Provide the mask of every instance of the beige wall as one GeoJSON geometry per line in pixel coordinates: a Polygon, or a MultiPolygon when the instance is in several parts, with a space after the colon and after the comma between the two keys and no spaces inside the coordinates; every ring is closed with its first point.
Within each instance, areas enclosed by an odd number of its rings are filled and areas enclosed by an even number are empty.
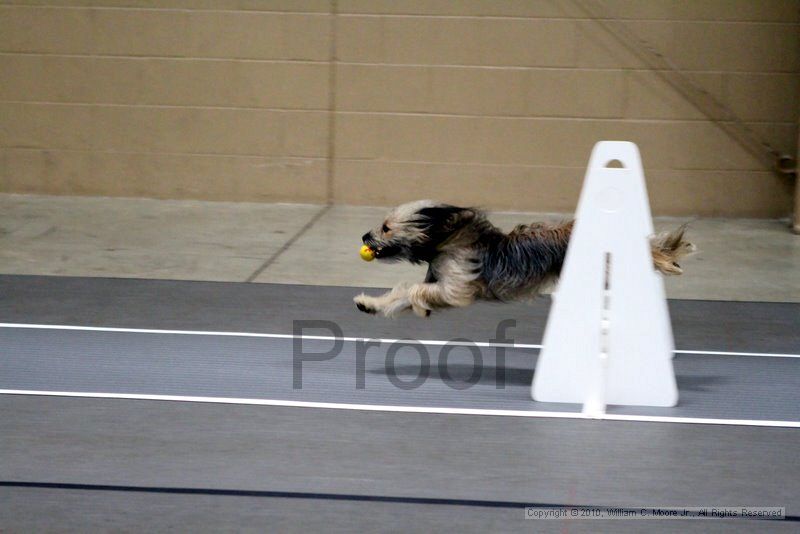
{"type": "MultiPolygon", "coordinates": [[[[591,145],[602,138],[634,140],[642,150],[654,213],[783,217],[792,210],[792,179],[778,177],[679,96],[671,87],[569,0],[1,0],[0,7],[0,185],[1,191],[228,200],[326,202],[387,205],[423,196],[502,209],[573,211],[591,145]]],[[[746,121],[759,135],[789,155],[796,152],[800,87],[800,3],[795,0],[607,0],[592,4],[621,19],[746,121]]]]}

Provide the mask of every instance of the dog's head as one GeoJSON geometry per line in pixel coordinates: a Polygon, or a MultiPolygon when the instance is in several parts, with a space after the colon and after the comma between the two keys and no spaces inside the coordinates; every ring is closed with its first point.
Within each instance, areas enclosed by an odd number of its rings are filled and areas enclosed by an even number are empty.
{"type": "Polygon", "coordinates": [[[463,208],[427,200],[422,200],[401,205],[390,211],[381,225],[363,235],[362,241],[374,251],[375,257],[381,260],[397,261],[405,260],[415,263],[430,261],[438,254],[451,237],[473,221],[479,213],[475,208],[463,208]]]}

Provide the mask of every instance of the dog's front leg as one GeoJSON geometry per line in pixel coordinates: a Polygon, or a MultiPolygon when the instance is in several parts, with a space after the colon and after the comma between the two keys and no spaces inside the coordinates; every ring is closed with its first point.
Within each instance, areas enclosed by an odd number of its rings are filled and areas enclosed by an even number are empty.
{"type": "Polygon", "coordinates": [[[400,284],[391,291],[379,296],[370,296],[362,293],[353,299],[359,310],[367,313],[380,313],[388,317],[392,317],[411,308],[417,316],[428,317],[434,307],[444,307],[441,291],[436,283],[420,283],[415,285],[400,284]]]}
{"type": "Polygon", "coordinates": [[[429,316],[432,310],[450,307],[462,307],[471,304],[475,298],[474,292],[466,286],[459,288],[447,288],[442,281],[434,283],[418,283],[413,285],[401,284],[385,294],[375,297],[363,294],[357,296],[353,299],[359,310],[368,313],[380,313],[388,317],[392,317],[411,308],[417,316],[424,317],[429,316]]]}
{"type": "Polygon", "coordinates": [[[391,317],[410,308],[410,304],[408,298],[410,284],[404,283],[396,286],[391,291],[379,296],[370,296],[362,293],[353,299],[359,310],[370,314],[380,313],[387,317],[391,317]]]}

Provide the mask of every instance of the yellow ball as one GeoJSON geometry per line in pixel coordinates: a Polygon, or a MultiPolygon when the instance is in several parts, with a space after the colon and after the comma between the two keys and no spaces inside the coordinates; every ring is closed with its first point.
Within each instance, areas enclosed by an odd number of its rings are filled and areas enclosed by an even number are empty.
{"type": "Polygon", "coordinates": [[[366,245],[363,245],[360,249],[360,257],[365,261],[371,261],[375,258],[374,253],[374,251],[366,245]]]}

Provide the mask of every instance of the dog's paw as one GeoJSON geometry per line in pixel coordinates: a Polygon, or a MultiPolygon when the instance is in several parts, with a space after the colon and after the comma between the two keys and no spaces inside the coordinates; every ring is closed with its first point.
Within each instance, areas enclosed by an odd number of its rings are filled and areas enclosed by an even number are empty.
{"type": "Polygon", "coordinates": [[[377,310],[366,305],[362,303],[356,303],[357,308],[361,311],[370,314],[376,314],[377,310]]]}
{"type": "Polygon", "coordinates": [[[359,310],[365,313],[372,314],[376,314],[378,310],[370,301],[372,299],[366,295],[362,294],[357,296],[353,299],[358,309],[359,310]]]}
{"type": "Polygon", "coordinates": [[[425,318],[426,318],[430,316],[432,311],[431,310],[421,306],[417,305],[412,305],[412,309],[415,314],[420,317],[425,318]]]}

